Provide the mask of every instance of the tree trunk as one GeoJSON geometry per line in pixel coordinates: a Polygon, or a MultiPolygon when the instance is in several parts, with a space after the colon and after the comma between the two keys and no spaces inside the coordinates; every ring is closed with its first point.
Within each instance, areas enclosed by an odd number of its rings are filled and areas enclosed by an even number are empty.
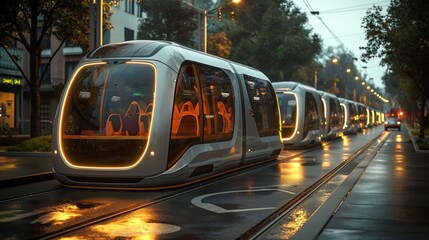
{"type": "Polygon", "coordinates": [[[36,44],[36,47],[33,47],[32,52],[30,56],[30,78],[31,82],[30,89],[31,112],[30,125],[30,135],[33,139],[33,137],[37,137],[41,135],[41,104],[40,81],[41,81],[39,76],[40,62],[41,57],[40,53],[40,49],[36,44]]]}
{"type": "MultiPolygon", "coordinates": [[[[30,94],[31,108],[30,131],[30,136],[33,138],[41,135],[41,105],[40,82],[39,73],[41,57],[41,49],[38,40],[37,26],[38,20],[37,1],[30,1],[31,14],[31,18],[30,41],[30,52],[29,50],[30,58],[30,94]]],[[[40,36],[41,38],[44,36],[40,36]]]]}
{"type": "Polygon", "coordinates": [[[424,134],[426,124],[425,119],[425,114],[426,100],[425,96],[421,96],[420,113],[420,117],[419,122],[420,124],[419,139],[424,139],[425,137],[425,132],[424,134]]]}

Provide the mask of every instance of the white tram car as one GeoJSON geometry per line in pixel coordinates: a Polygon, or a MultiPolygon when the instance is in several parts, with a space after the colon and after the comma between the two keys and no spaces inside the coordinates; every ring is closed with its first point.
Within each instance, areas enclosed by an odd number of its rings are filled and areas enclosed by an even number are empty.
{"type": "Polygon", "coordinates": [[[281,116],[282,132],[282,138],[285,148],[296,148],[313,146],[320,143],[323,136],[323,110],[320,96],[316,89],[296,82],[291,82],[274,82],[272,83],[278,98],[281,116]]]}
{"type": "Polygon", "coordinates": [[[326,131],[324,139],[329,140],[334,139],[342,135],[342,124],[341,126],[342,119],[342,115],[341,110],[340,103],[338,99],[335,95],[319,90],[319,94],[320,94],[323,105],[323,110],[325,121],[324,126],[325,124],[325,131],[326,131]]]}
{"type": "Polygon", "coordinates": [[[343,121],[343,132],[345,135],[357,133],[359,124],[358,116],[358,112],[356,104],[352,101],[347,99],[342,98],[338,98],[340,102],[340,105],[342,109],[343,121]]]}
{"type": "Polygon", "coordinates": [[[276,159],[283,147],[280,135],[279,111],[276,96],[269,80],[261,71],[220,58],[189,49],[171,42],[159,41],[129,41],[121,43],[105,45],[91,52],[83,58],[65,87],[56,115],[53,133],[53,170],[57,179],[66,186],[104,188],[163,188],[180,186],[211,177],[248,165],[276,159]]]}

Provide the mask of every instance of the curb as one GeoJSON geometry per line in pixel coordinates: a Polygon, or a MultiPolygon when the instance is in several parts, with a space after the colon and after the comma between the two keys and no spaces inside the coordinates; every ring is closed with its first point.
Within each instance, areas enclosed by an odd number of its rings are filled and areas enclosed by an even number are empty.
{"type": "Polygon", "coordinates": [[[415,138],[412,134],[410,129],[407,124],[407,131],[409,135],[411,141],[415,150],[415,152],[422,153],[429,153],[429,150],[423,150],[419,149],[417,142],[416,144],[416,140],[415,138]]]}
{"type": "Polygon", "coordinates": [[[41,173],[23,176],[9,179],[1,180],[0,181],[0,188],[3,188],[16,186],[20,185],[33,183],[37,182],[50,180],[54,179],[54,175],[53,172],[43,172],[45,173],[41,173]]]}
{"type": "Polygon", "coordinates": [[[0,156],[18,156],[29,157],[27,156],[36,157],[52,157],[53,153],[51,152],[0,152],[0,156]]]}

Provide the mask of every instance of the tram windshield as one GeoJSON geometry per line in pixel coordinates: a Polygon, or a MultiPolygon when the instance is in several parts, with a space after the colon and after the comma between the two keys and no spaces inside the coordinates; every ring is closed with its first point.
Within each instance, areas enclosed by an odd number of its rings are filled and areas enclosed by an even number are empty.
{"type": "Polygon", "coordinates": [[[61,118],[61,132],[62,150],[69,162],[74,165],[96,167],[125,167],[136,163],[141,157],[146,147],[148,134],[150,130],[150,123],[154,98],[155,80],[155,71],[152,65],[144,63],[127,63],[111,64],[102,63],[98,64],[89,64],[80,68],[74,78],[67,92],[64,107],[61,118]]]}
{"type": "Polygon", "coordinates": [[[293,135],[296,128],[296,110],[297,100],[295,95],[290,93],[280,93],[282,94],[277,94],[280,108],[281,116],[282,132],[282,136],[285,138],[289,138],[293,135]]]}

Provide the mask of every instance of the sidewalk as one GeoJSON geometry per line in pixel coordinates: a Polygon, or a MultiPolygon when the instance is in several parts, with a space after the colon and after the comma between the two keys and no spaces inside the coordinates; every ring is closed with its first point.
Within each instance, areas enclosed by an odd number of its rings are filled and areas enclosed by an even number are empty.
{"type": "Polygon", "coordinates": [[[0,187],[7,187],[25,183],[30,183],[35,181],[39,181],[53,178],[51,153],[39,153],[17,152],[10,152],[0,151],[0,187]]]}
{"type": "Polygon", "coordinates": [[[408,131],[393,131],[386,142],[372,161],[343,203],[329,221],[317,239],[427,239],[429,235],[429,219],[427,215],[429,211],[429,153],[425,152],[416,152],[413,145],[408,131]]]}

